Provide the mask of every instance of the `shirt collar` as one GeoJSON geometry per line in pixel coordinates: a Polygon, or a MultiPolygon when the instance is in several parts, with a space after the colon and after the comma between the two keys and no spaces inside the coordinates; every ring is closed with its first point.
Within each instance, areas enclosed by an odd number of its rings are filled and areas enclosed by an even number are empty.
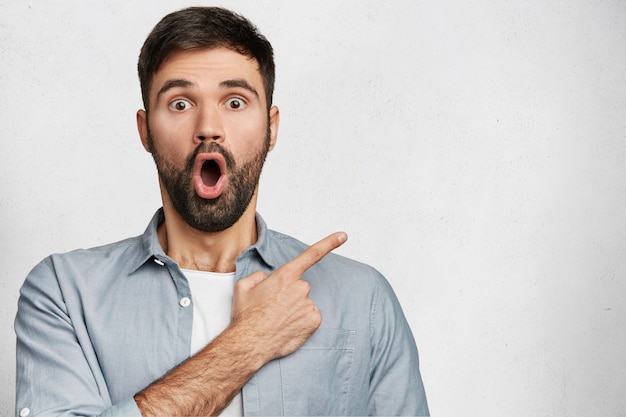
{"type": "Polygon", "coordinates": [[[239,260],[248,253],[252,252],[256,252],[265,263],[273,269],[280,265],[275,253],[275,252],[272,248],[272,242],[270,238],[270,231],[267,226],[261,215],[257,212],[255,216],[257,228],[257,242],[246,249],[239,257],[239,260]]]}
{"type": "MultiPolygon", "coordinates": [[[[131,263],[131,273],[136,271],[147,262],[153,259],[158,262],[172,261],[165,253],[160,244],[157,232],[158,227],[164,220],[163,208],[160,208],[153,216],[150,222],[141,237],[142,250],[138,252],[136,258],[131,263]]],[[[269,238],[269,230],[265,222],[259,213],[256,213],[257,236],[258,236],[257,242],[244,250],[239,259],[249,254],[256,254],[268,265],[273,268],[277,267],[279,262],[276,257],[271,248],[271,242],[269,238]]]]}
{"type": "Polygon", "coordinates": [[[136,271],[147,262],[152,259],[159,261],[168,258],[161,246],[158,238],[157,229],[164,219],[163,210],[161,207],[153,216],[150,222],[141,237],[141,248],[131,266],[131,274],[136,271]]]}

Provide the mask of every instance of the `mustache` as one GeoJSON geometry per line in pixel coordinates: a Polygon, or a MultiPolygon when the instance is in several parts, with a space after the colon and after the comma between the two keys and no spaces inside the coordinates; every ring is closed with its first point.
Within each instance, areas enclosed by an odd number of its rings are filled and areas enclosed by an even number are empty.
{"type": "MultiPolygon", "coordinates": [[[[201,153],[219,153],[224,157],[228,171],[234,170],[235,166],[235,160],[233,155],[221,145],[213,141],[209,142],[202,141],[196,148],[192,155],[188,159],[186,163],[186,171],[192,173],[196,157],[201,153]]],[[[151,153],[155,156],[154,145],[154,139],[148,124],[148,142],[151,153]]],[[[269,126],[268,128],[268,135],[269,133],[269,126]]]]}
{"type": "Polygon", "coordinates": [[[194,167],[195,161],[198,155],[202,153],[217,153],[221,154],[224,158],[226,163],[227,169],[230,171],[234,170],[235,166],[235,162],[234,157],[231,153],[218,143],[214,142],[201,142],[196,148],[191,156],[187,159],[186,167],[188,172],[192,172],[194,167]]]}

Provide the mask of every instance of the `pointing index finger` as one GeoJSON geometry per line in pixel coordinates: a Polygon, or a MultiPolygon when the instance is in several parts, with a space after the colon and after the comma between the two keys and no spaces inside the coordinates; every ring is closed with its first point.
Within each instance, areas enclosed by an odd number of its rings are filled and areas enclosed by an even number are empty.
{"type": "Polygon", "coordinates": [[[347,239],[347,234],[343,232],[336,232],[324,238],[311,246],[281,268],[287,267],[292,270],[292,272],[298,275],[298,278],[307,270],[326,256],[330,252],[343,244],[347,239]]]}

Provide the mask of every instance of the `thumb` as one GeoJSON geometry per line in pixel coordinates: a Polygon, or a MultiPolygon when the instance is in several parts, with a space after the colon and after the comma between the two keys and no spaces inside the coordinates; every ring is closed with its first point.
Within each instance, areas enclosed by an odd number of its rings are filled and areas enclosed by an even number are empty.
{"type": "Polygon", "coordinates": [[[266,272],[261,271],[257,271],[241,279],[237,283],[241,290],[245,291],[250,290],[255,287],[263,281],[267,276],[266,272]]]}

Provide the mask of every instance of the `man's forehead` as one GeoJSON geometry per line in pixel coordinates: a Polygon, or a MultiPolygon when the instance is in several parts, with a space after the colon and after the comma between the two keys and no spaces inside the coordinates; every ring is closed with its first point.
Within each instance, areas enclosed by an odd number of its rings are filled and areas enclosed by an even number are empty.
{"type": "Polygon", "coordinates": [[[172,53],[161,63],[155,73],[154,79],[165,72],[174,71],[192,71],[195,69],[201,69],[206,70],[208,75],[216,71],[232,71],[257,75],[261,78],[260,66],[255,58],[241,53],[233,49],[225,47],[216,47],[212,48],[208,48],[185,50],[179,50],[172,53]]]}

